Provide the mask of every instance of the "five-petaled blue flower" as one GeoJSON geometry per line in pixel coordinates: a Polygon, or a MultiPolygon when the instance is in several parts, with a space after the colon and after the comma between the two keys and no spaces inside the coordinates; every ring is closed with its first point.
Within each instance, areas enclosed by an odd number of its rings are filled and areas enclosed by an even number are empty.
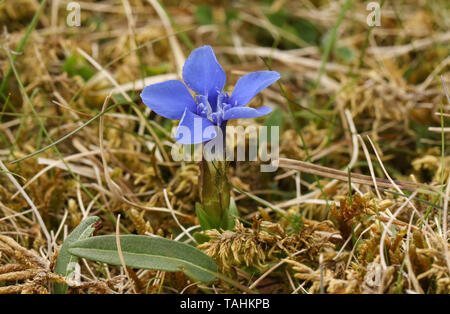
{"type": "Polygon", "coordinates": [[[262,71],[250,73],[239,79],[231,95],[222,91],[226,81],[226,74],[218,62],[210,45],[194,49],[183,66],[183,78],[186,85],[197,94],[194,99],[187,88],[180,80],[172,80],[147,86],[143,90],[140,96],[147,106],[161,116],[174,120],[181,120],[174,138],[181,144],[195,144],[211,140],[217,135],[213,132],[203,132],[207,127],[216,126],[224,130],[227,120],[233,119],[261,117],[271,112],[271,108],[267,106],[258,108],[245,107],[256,94],[279,79],[279,73],[274,71],[262,71]],[[178,132],[181,128],[190,130],[190,136],[183,136],[182,132],[178,132]],[[199,127],[197,122],[201,122],[199,127]]]}

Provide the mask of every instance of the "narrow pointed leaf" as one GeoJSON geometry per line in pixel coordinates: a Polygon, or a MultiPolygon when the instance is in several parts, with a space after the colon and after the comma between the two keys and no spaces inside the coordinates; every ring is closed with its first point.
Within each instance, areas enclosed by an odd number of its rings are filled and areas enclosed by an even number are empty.
{"type": "Polygon", "coordinates": [[[209,241],[210,239],[210,237],[205,234],[201,232],[194,232],[193,235],[194,238],[197,242],[200,245],[204,243],[209,241]]]}
{"type": "Polygon", "coordinates": [[[215,227],[213,223],[208,219],[208,215],[207,214],[203,209],[200,203],[196,203],[195,208],[196,214],[198,218],[200,226],[201,226],[202,230],[207,230],[214,229],[215,227]]]}
{"type": "MultiPolygon", "coordinates": [[[[95,224],[100,220],[99,217],[93,216],[87,218],[80,223],[68,236],[65,240],[58,254],[54,272],[64,277],[69,277],[74,273],[76,262],[77,264],[79,258],[69,253],[68,249],[70,245],[79,240],[87,238],[91,236],[95,230],[95,224]]],[[[65,294],[67,291],[67,285],[63,284],[56,283],[54,287],[54,294],[65,294]]]]}
{"type": "MultiPolygon", "coordinates": [[[[126,266],[136,268],[158,270],[172,272],[182,271],[188,276],[195,280],[206,282],[214,281],[217,271],[217,266],[211,258],[196,248],[186,244],[175,241],[162,238],[154,238],[146,236],[134,235],[121,235],[120,240],[121,250],[126,266]]],[[[116,237],[113,235],[95,237],[75,242],[69,249],[70,253],[83,258],[114,265],[122,265],[120,259],[117,249],[116,237]]]]}
{"type": "Polygon", "coordinates": [[[224,223],[223,221],[224,227],[223,229],[228,230],[233,230],[233,229],[235,226],[235,219],[240,216],[239,215],[238,211],[237,206],[233,197],[230,197],[230,205],[228,211],[225,212],[224,223]]]}

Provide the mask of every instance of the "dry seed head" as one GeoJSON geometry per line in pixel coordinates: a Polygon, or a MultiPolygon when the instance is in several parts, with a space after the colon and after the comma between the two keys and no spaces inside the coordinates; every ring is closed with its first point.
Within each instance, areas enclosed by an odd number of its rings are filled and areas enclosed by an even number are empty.
{"type": "Polygon", "coordinates": [[[145,221],[144,217],[145,213],[145,211],[143,211],[139,212],[136,208],[131,208],[131,209],[127,211],[127,215],[130,219],[132,222],[135,229],[137,230],[138,234],[145,235],[143,234],[150,233],[154,233],[154,231],[150,223],[150,221],[145,221]]]}
{"type": "MultiPolygon", "coordinates": [[[[278,261],[285,256],[293,254],[301,249],[306,248],[304,255],[315,259],[322,250],[335,246],[328,241],[329,237],[313,233],[318,229],[330,230],[322,223],[315,224],[305,223],[306,227],[301,234],[296,234],[288,235],[280,225],[256,219],[252,228],[246,228],[237,219],[234,231],[225,231],[221,233],[216,230],[208,230],[204,232],[211,240],[200,245],[199,248],[218,262],[221,269],[227,272],[231,270],[233,266],[239,267],[244,265],[248,267],[254,267],[261,270],[267,268],[268,263],[278,261]],[[270,233],[264,230],[266,227],[270,229],[270,233]]],[[[302,258],[300,254],[297,258],[302,258]]]]}
{"type": "Polygon", "coordinates": [[[72,228],[78,226],[82,219],[82,215],[81,211],[79,211],[77,203],[73,198],[70,198],[68,201],[68,209],[70,216],[72,228]]]}

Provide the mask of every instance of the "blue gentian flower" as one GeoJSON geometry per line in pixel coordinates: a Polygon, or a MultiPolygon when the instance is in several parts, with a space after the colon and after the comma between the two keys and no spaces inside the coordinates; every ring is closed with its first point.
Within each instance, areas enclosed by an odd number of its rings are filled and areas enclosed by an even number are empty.
{"type": "Polygon", "coordinates": [[[195,144],[211,140],[217,135],[213,132],[203,132],[208,127],[215,126],[225,130],[227,120],[243,118],[253,118],[263,116],[271,112],[272,108],[267,106],[256,108],[245,107],[256,94],[279,79],[280,73],[273,71],[262,71],[249,73],[239,79],[231,95],[222,91],[226,81],[226,74],[218,62],[211,46],[204,46],[194,49],[184,64],[182,74],[185,85],[180,80],[171,80],[146,86],[140,95],[144,103],[151,109],[161,116],[174,120],[181,120],[174,138],[181,144],[195,144]],[[184,136],[179,132],[180,128],[187,128],[190,132],[190,137],[184,136]],[[198,94],[193,98],[187,87],[198,94]],[[201,122],[199,127],[197,122],[201,122]]]}

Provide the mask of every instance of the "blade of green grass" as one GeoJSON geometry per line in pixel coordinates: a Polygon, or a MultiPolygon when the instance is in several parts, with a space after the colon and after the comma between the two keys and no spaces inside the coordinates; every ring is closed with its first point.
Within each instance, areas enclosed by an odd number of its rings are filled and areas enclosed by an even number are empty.
{"type": "MultiPolygon", "coordinates": [[[[363,66],[364,62],[363,60],[368,46],[370,34],[371,34],[372,30],[375,26],[376,25],[370,25],[366,33],[365,39],[362,47],[360,55],[358,68],[360,68],[363,66]]],[[[385,2],[385,0],[382,0],[380,4],[380,11],[383,6],[385,2]]]]}
{"type": "MultiPolygon", "coordinates": [[[[69,253],[69,247],[74,243],[79,240],[88,238],[94,234],[95,228],[96,223],[101,220],[96,216],[91,216],[82,221],[67,237],[64,242],[58,254],[54,270],[54,272],[64,277],[69,277],[73,274],[75,270],[75,266],[78,261],[77,257],[69,253]]],[[[55,283],[54,288],[54,294],[66,294],[68,288],[67,284],[55,283]]]]}
{"type": "Polygon", "coordinates": [[[343,20],[347,11],[351,4],[351,0],[346,0],[345,4],[343,5],[337,20],[332,30],[330,39],[327,44],[321,61],[321,65],[319,69],[318,77],[316,81],[315,87],[316,89],[319,85],[321,80],[321,78],[325,71],[325,66],[329,58],[331,52],[336,40],[337,32],[337,31],[343,20]]]}
{"type": "MultiPolygon", "coordinates": [[[[73,135],[77,133],[83,129],[85,127],[93,122],[106,113],[119,106],[123,104],[124,103],[117,103],[109,107],[104,111],[100,112],[83,124],[74,130],[68,133],[62,137],[55,141],[51,141],[51,144],[48,145],[36,151],[21,158],[14,160],[10,162],[12,164],[17,163],[22,161],[33,157],[47,150],[64,141],[73,135]]],[[[39,118],[39,115],[36,116],[39,118]]]]}
{"type": "MultiPolygon", "coordinates": [[[[298,122],[295,117],[295,112],[293,108],[293,103],[289,98],[285,89],[279,79],[277,83],[280,88],[282,95],[286,100],[288,104],[289,109],[292,116],[292,120],[296,131],[298,133],[302,143],[303,149],[305,152],[306,158],[311,164],[312,162],[306,142],[303,136],[302,130],[298,122]]],[[[320,191],[326,202],[327,210],[331,210],[329,205],[327,196],[324,191],[319,179],[315,174],[314,178],[320,191]]],[[[271,70],[269,64],[262,58],[267,68],[271,70]]],[[[317,115],[316,113],[308,108],[309,110],[317,115]]],[[[323,119],[319,114],[318,116],[323,119]]]]}
{"type": "MultiPolygon", "coordinates": [[[[16,48],[14,56],[13,55],[12,59],[14,63],[17,58],[18,54],[21,52],[29,37],[31,33],[35,28],[37,24],[40,15],[44,8],[47,1],[48,0],[42,0],[41,3],[33,17],[23,37],[16,48]]],[[[9,76],[12,74],[12,68],[10,67],[8,71],[4,77],[0,86],[0,96],[6,99],[6,98],[3,94],[3,92],[6,87],[9,76]]]]}
{"type": "MultiPolygon", "coordinates": [[[[56,145],[51,138],[38,114],[35,109],[32,103],[30,98],[26,92],[25,88],[15,67],[13,59],[11,53],[7,50],[5,50],[12,70],[19,85],[20,90],[23,96],[26,103],[30,108],[35,118],[38,122],[40,127],[45,135],[47,139],[51,144],[50,147],[52,147],[59,158],[63,163],[68,170],[74,180],[79,183],[84,192],[88,195],[90,199],[94,201],[112,222],[116,224],[116,218],[96,199],[94,197],[72,170],[61,154],[56,145]]],[[[127,229],[121,225],[121,230],[126,233],[130,233],[127,229]]],[[[103,113],[107,111],[105,110],[103,113]]]]}

